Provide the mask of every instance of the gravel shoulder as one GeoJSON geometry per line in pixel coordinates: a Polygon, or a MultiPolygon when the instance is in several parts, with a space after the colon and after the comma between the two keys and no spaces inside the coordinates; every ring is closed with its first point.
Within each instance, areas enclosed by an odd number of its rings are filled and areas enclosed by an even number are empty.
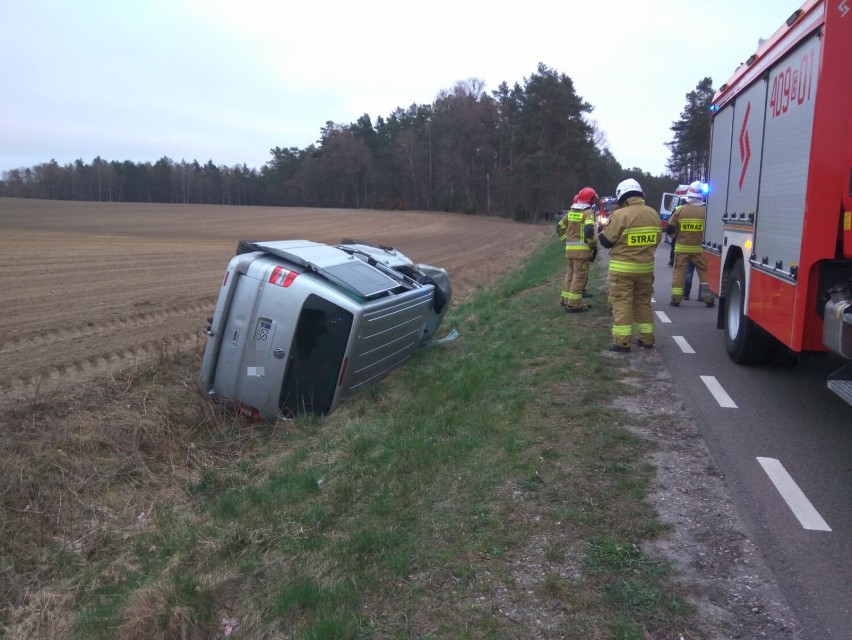
{"type": "Polygon", "coordinates": [[[709,637],[716,639],[747,639],[800,640],[804,637],[795,615],[779,589],[772,573],[748,536],[744,525],[734,507],[724,478],[716,467],[695,421],[691,418],[659,353],[643,351],[631,354],[623,382],[641,390],[639,395],[619,398],[612,405],[637,419],[624,427],[657,445],[652,461],[657,467],[656,488],[650,497],[662,520],[673,527],[670,536],[647,545],[646,553],[667,557],[677,568],[682,584],[699,610],[709,637]],[[678,398],[676,402],[660,403],[661,397],[678,398]]]}

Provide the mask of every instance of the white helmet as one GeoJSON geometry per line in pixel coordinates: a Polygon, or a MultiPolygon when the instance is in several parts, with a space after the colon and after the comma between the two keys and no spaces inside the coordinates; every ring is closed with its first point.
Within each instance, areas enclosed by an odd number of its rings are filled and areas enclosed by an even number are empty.
{"type": "Polygon", "coordinates": [[[641,186],[635,179],[624,179],[616,188],[616,199],[620,205],[628,196],[633,195],[644,196],[641,186]]]}
{"type": "Polygon", "coordinates": [[[703,182],[698,181],[694,181],[689,186],[685,196],[686,200],[691,203],[703,203],[705,191],[703,182]]]}

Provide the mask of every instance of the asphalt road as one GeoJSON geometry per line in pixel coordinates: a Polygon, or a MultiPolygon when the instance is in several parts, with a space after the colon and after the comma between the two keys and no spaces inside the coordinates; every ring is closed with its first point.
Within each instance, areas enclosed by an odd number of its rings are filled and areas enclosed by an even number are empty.
{"type": "Polygon", "coordinates": [[[719,469],[725,474],[735,503],[753,540],[765,558],[810,640],[850,640],[852,631],[852,408],[826,388],[826,376],[846,362],[835,355],[804,355],[795,366],[741,366],[730,361],[725,350],[723,331],[716,329],[717,310],[697,301],[698,276],[695,272],[691,299],[674,308],[669,304],[672,268],[668,266],[669,246],[663,243],[658,248],[654,303],[656,340],[659,352],[672,373],[687,409],[697,422],[719,469]]]}

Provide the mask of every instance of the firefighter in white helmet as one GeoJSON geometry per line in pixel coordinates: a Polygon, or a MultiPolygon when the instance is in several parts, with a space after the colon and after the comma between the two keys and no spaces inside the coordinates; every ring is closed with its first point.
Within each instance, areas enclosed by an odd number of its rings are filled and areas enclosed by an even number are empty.
{"type": "Polygon", "coordinates": [[[566,313],[578,313],[586,311],[591,307],[583,304],[584,291],[588,278],[590,262],[594,261],[597,251],[595,235],[595,223],[594,206],[597,200],[597,193],[591,187],[585,187],[577,193],[570,209],[558,223],[557,230],[559,236],[565,243],[565,251],[567,266],[561,294],[561,303],[566,313]]]}
{"type": "Polygon", "coordinates": [[[616,197],[620,207],[612,214],[609,224],[599,233],[598,242],[605,248],[610,249],[609,272],[609,293],[613,314],[612,342],[608,350],[623,353],[630,352],[634,323],[638,334],[637,345],[646,348],[652,348],[654,344],[654,328],[651,302],[654,278],[655,253],[662,236],[660,227],[659,214],[645,203],[643,191],[639,183],[633,179],[625,179],[616,187],[616,197]]]}
{"type": "Polygon", "coordinates": [[[704,185],[698,180],[689,185],[685,198],[686,204],[677,208],[667,224],[666,233],[678,237],[674,246],[674,260],[671,291],[671,305],[676,307],[680,305],[684,297],[684,286],[686,279],[687,264],[693,263],[699,277],[699,291],[698,298],[709,307],[713,307],[715,302],[707,283],[707,265],[702,249],[706,212],[704,201],[704,185]]]}

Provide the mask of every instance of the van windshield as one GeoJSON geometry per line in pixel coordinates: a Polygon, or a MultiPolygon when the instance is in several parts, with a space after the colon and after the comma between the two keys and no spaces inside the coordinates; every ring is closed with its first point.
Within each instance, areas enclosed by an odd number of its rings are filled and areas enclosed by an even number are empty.
{"type": "Polygon", "coordinates": [[[354,315],[320,296],[313,294],[306,299],[299,316],[279,402],[279,406],[285,415],[295,415],[301,413],[325,414],[329,411],[333,402],[342,363],[348,342],[354,315]]]}

